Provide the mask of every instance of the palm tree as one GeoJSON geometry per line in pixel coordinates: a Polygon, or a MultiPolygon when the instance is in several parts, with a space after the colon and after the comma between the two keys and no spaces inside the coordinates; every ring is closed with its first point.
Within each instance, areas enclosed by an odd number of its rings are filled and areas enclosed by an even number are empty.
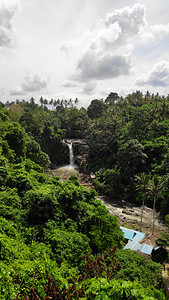
{"type": "Polygon", "coordinates": [[[43,107],[44,101],[42,96],[41,96],[39,101],[40,101],[42,107],[43,107]]]}
{"type": "Polygon", "coordinates": [[[153,195],[153,222],[152,231],[152,235],[154,234],[154,230],[155,214],[155,208],[156,200],[159,196],[163,198],[165,198],[161,195],[160,191],[164,185],[164,180],[156,174],[155,174],[152,179],[151,183],[150,183],[148,188],[149,192],[153,195]]]}
{"type": "Polygon", "coordinates": [[[74,101],[75,105],[78,104],[79,100],[80,99],[76,98],[75,99],[74,101]]]}
{"type": "Polygon", "coordinates": [[[141,219],[140,224],[140,232],[142,229],[142,225],[143,213],[145,202],[145,196],[148,191],[148,186],[150,178],[150,176],[144,173],[143,172],[140,176],[136,176],[136,180],[138,180],[138,183],[136,187],[136,190],[142,191],[143,195],[142,202],[141,219]]]}

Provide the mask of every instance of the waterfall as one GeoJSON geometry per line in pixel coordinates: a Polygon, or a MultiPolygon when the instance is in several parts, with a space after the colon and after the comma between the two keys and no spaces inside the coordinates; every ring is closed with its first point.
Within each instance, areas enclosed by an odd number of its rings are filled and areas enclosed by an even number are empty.
{"type": "Polygon", "coordinates": [[[71,140],[69,143],[68,141],[69,153],[69,161],[71,166],[74,167],[75,165],[74,157],[73,152],[73,148],[71,140]]]}

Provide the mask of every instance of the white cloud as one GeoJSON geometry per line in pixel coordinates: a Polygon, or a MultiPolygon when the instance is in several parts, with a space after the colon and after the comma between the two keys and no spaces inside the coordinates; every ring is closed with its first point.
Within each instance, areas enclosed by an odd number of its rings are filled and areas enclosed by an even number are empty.
{"type": "Polygon", "coordinates": [[[169,23],[165,24],[158,24],[152,25],[147,23],[146,25],[142,27],[135,42],[135,54],[140,57],[145,59],[146,56],[148,60],[153,60],[154,57],[161,56],[160,60],[165,59],[169,56],[167,55],[167,56],[163,58],[162,56],[165,52],[167,54],[169,45],[169,23]]]}
{"type": "Polygon", "coordinates": [[[15,31],[12,22],[12,20],[18,10],[19,6],[19,1],[11,0],[0,0],[0,47],[3,47],[12,46],[15,44],[16,40],[15,35],[15,31]]]}
{"type": "Polygon", "coordinates": [[[64,51],[68,54],[74,54],[76,58],[83,53],[89,49],[97,50],[96,49],[104,51],[106,48],[110,48],[110,46],[112,50],[112,45],[119,39],[121,32],[121,28],[120,28],[118,23],[112,24],[108,27],[101,23],[96,29],[92,30],[86,30],[82,35],[82,36],[70,41],[66,42],[64,42],[60,49],[64,51]]]}
{"type": "Polygon", "coordinates": [[[149,25],[144,28],[144,30],[142,30],[140,36],[142,44],[144,42],[149,43],[156,42],[160,42],[167,37],[169,37],[169,23],[165,25],[163,24],[158,24],[153,26],[149,26],[149,25]]]}
{"type": "MultiPolygon", "coordinates": [[[[163,91],[168,79],[159,70],[155,74],[150,72],[146,74],[145,70],[150,70],[155,63],[163,61],[169,62],[169,22],[167,18],[167,9],[169,5],[167,0],[158,1],[154,0],[153,6],[146,0],[138,1],[143,4],[133,4],[138,2],[131,0],[126,1],[122,0],[117,1],[107,0],[76,0],[70,1],[64,0],[59,2],[55,0],[24,0],[21,9],[17,14],[19,0],[0,0],[0,89],[4,88],[4,100],[13,99],[13,95],[20,96],[25,95],[39,97],[47,92],[52,98],[56,97],[67,98],[76,96],[86,99],[103,96],[114,90],[118,92],[134,90],[138,87],[135,82],[138,77],[138,84],[146,89],[163,91]],[[30,70],[31,65],[31,74],[41,74],[37,80],[32,76],[22,77],[26,69],[30,70]],[[11,57],[8,51],[17,42],[18,46],[11,57]],[[50,74],[50,83],[45,78],[42,74],[50,74]],[[14,87],[11,91],[9,96],[9,87],[14,87]]],[[[166,88],[168,93],[168,84],[166,88]]]]}
{"type": "Polygon", "coordinates": [[[145,20],[145,7],[140,4],[136,4],[131,8],[127,6],[122,9],[116,10],[112,13],[106,14],[105,18],[100,21],[94,30],[87,30],[82,36],[75,40],[65,43],[62,47],[63,50],[70,55],[73,53],[76,61],[76,75],[73,76],[74,80],[87,82],[91,80],[104,80],[130,74],[132,67],[132,55],[134,47],[134,35],[137,37],[143,27],[147,24],[145,20]]]}
{"type": "Polygon", "coordinates": [[[136,4],[131,8],[127,6],[122,9],[116,10],[112,13],[107,13],[104,19],[101,19],[98,23],[96,28],[92,30],[86,30],[82,35],[82,36],[75,39],[71,41],[66,42],[62,45],[61,49],[67,52],[71,51],[73,49],[77,49],[80,45],[83,49],[85,45],[85,51],[91,47],[99,47],[103,46],[105,48],[109,43],[114,47],[114,43],[118,41],[123,37],[123,39],[133,35],[134,34],[138,34],[143,26],[147,24],[145,20],[145,6],[140,4],[136,4]]]}
{"type": "Polygon", "coordinates": [[[85,84],[83,88],[83,93],[88,94],[89,94],[89,95],[93,93],[97,85],[97,83],[95,82],[91,82],[86,84],[85,84]]]}
{"type": "Polygon", "coordinates": [[[13,89],[10,91],[10,95],[24,95],[31,92],[35,92],[35,93],[46,89],[47,87],[48,79],[44,79],[42,78],[38,75],[34,75],[32,78],[29,76],[25,76],[22,84],[21,87],[16,87],[18,88],[13,89]]]}
{"type": "Polygon", "coordinates": [[[92,79],[103,80],[105,79],[118,77],[121,75],[125,75],[129,74],[130,66],[130,61],[127,57],[120,55],[111,55],[110,53],[106,54],[98,53],[96,57],[94,51],[88,51],[82,58],[78,64],[77,69],[79,71],[77,79],[86,81],[87,79],[91,80],[92,79]]]}
{"type": "Polygon", "coordinates": [[[25,92],[23,91],[18,87],[14,88],[16,89],[11,89],[10,91],[10,95],[13,96],[21,96],[25,95],[25,92]]]}
{"type": "Polygon", "coordinates": [[[125,7],[122,9],[116,10],[112,13],[107,13],[105,19],[105,23],[107,27],[108,27],[116,22],[118,22],[119,25],[122,31],[122,35],[126,37],[127,36],[132,36],[138,34],[141,28],[146,24],[145,15],[145,6],[141,4],[137,4],[130,8],[129,6],[125,7]]]}
{"type": "Polygon", "coordinates": [[[46,79],[41,78],[39,75],[34,75],[34,77],[25,76],[24,81],[22,85],[22,90],[26,92],[34,92],[42,90],[40,89],[44,89],[48,86],[47,85],[48,80],[46,79]]]}
{"type": "Polygon", "coordinates": [[[72,88],[77,87],[77,83],[76,85],[75,83],[68,80],[61,86],[68,88],[72,88]]]}
{"type": "Polygon", "coordinates": [[[169,62],[167,61],[161,61],[153,66],[153,67],[147,75],[141,76],[141,77],[137,79],[136,84],[139,86],[150,85],[155,87],[157,86],[164,87],[168,86],[169,80],[169,62]]]}
{"type": "MultiPolygon", "coordinates": [[[[84,92],[88,93],[88,85],[90,82],[117,78],[121,76],[128,76],[133,73],[133,69],[136,73],[136,68],[134,67],[135,59],[134,54],[138,59],[138,56],[142,58],[148,55],[153,58],[154,49],[159,53],[167,50],[166,43],[169,43],[169,24],[162,24],[150,25],[146,19],[146,7],[142,4],[136,4],[131,7],[127,6],[121,9],[116,10],[111,13],[107,13],[104,18],[98,21],[96,29],[90,30],[86,30],[82,36],[69,42],[64,43],[62,49],[69,55],[69,59],[74,58],[74,67],[75,65],[74,75],[70,78],[77,82],[81,81],[86,83],[84,90],[84,92]]],[[[157,77],[157,80],[150,80],[152,86],[156,84],[163,86],[166,84],[166,79],[161,79],[157,77]]],[[[139,84],[140,80],[136,83],[139,84]]]]}

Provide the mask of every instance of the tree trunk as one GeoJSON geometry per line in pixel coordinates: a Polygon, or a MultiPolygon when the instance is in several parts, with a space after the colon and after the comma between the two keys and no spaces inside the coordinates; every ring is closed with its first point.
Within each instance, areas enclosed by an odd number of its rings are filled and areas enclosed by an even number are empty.
{"type": "Polygon", "coordinates": [[[154,199],[153,208],[153,222],[152,231],[152,235],[154,235],[154,230],[155,216],[155,207],[156,199],[156,195],[154,195],[154,199]]]}
{"type": "Polygon", "coordinates": [[[142,230],[142,221],[143,217],[144,203],[144,199],[145,195],[143,193],[143,200],[141,213],[141,217],[140,228],[140,233],[142,230]]]}

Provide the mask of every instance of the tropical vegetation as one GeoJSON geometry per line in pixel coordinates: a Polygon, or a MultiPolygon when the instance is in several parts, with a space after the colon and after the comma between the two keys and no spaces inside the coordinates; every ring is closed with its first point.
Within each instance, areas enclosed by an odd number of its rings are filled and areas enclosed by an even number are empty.
{"type": "MultiPolygon", "coordinates": [[[[64,142],[64,138],[81,138],[86,140],[88,147],[85,156],[85,165],[84,172],[88,173],[93,172],[96,177],[93,183],[98,192],[107,196],[111,199],[120,200],[125,199],[138,205],[145,204],[159,211],[162,217],[168,221],[169,209],[169,141],[168,137],[169,129],[169,98],[157,95],[152,95],[148,92],[144,95],[138,91],[123,98],[111,92],[105,101],[96,99],[92,101],[88,108],[77,108],[78,100],[46,100],[41,97],[39,106],[32,97],[29,103],[23,100],[10,103],[0,103],[0,278],[1,282],[0,293],[0,299],[97,299],[165,299],[161,275],[162,265],[145,258],[130,250],[123,250],[124,238],[115,216],[111,216],[98,199],[95,189],[88,190],[79,183],[76,175],[72,175],[67,181],[61,182],[59,178],[50,176],[49,169],[69,162],[68,148],[64,142]]],[[[162,236],[161,243],[168,242],[167,237],[162,236]]]]}

